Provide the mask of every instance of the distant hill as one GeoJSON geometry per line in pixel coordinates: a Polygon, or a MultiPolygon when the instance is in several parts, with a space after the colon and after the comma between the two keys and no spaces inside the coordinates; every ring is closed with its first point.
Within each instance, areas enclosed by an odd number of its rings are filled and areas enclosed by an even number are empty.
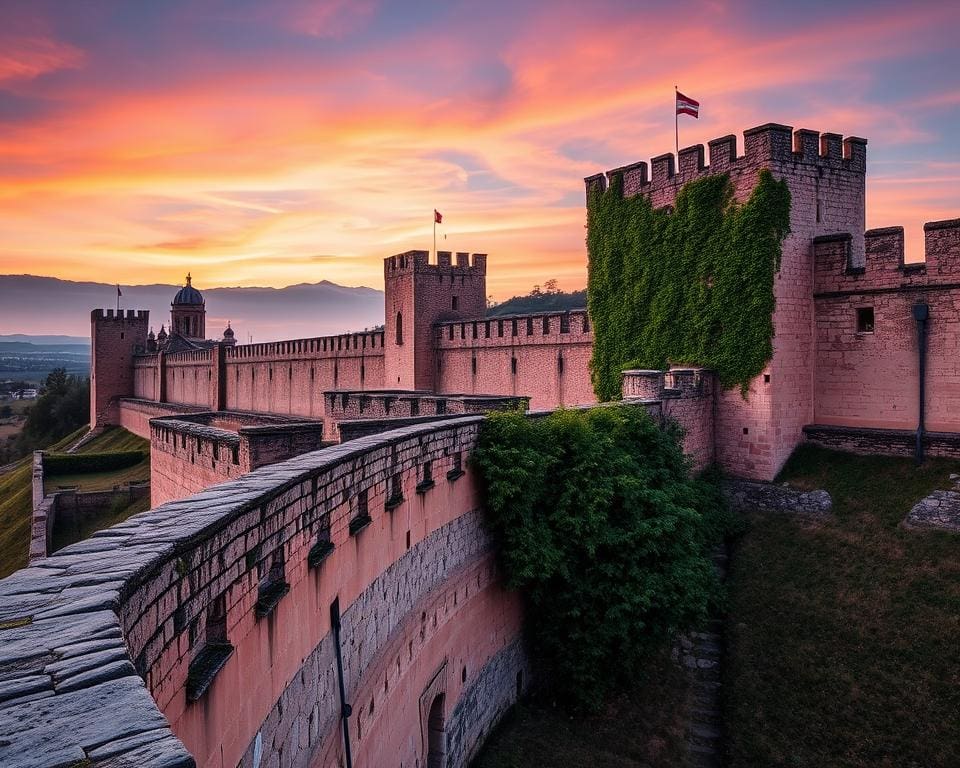
{"type": "Polygon", "coordinates": [[[560,312],[576,309],[585,309],[587,305],[587,299],[586,290],[569,292],[557,291],[534,293],[524,296],[515,296],[487,310],[487,316],[500,316],[544,312],[560,312]]]}
{"type": "MultiPolygon", "coordinates": [[[[266,287],[233,287],[207,288],[197,285],[204,295],[207,311],[207,337],[218,338],[229,320],[239,343],[247,343],[251,333],[255,342],[309,337],[361,330],[383,323],[383,292],[368,287],[347,287],[323,281],[318,283],[303,283],[278,289],[266,287]]],[[[0,328],[19,333],[0,337],[0,341],[40,343],[88,343],[90,310],[97,308],[116,308],[116,285],[95,282],[78,282],[28,275],[0,275],[0,328]],[[23,336],[34,334],[54,335],[49,342],[23,336]]],[[[121,309],[149,309],[151,324],[158,332],[161,324],[169,324],[170,302],[180,286],[159,284],[122,287],[121,309]]]]}
{"type": "MultiPolygon", "coordinates": [[[[48,345],[61,347],[65,346],[82,345],[89,346],[90,341],[88,336],[42,335],[18,334],[0,334],[0,345],[7,345],[19,343],[27,343],[33,345],[48,345]]],[[[3,348],[12,348],[8,346],[3,348]]]]}

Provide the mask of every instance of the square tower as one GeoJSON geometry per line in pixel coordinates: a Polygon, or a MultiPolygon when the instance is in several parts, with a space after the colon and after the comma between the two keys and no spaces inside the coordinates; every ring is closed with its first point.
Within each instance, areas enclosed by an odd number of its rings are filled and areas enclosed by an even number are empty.
{"type": "Polygon", "coordinates": [[[450,251],[438,251],[436,264],[430,264],[428,251],[409,251],[384,259],[385,302],[384,387],[392,389],[435,391],[437,358],[434,349],[434,324],[441,321],[484,317],[486,309],[486,254],[457,252],[455,264],[450,251]]]}
{"type": "Polygon", "coordinates": [[[149,311],[141,310],[120,311],[96,309],[91,314],[90,429],[116,423],[117,417],[113,401],[117,397],[134,395],[134,379],[133,358],[136,353],[144,351],[146,346],[149,321],[149,311]]]}

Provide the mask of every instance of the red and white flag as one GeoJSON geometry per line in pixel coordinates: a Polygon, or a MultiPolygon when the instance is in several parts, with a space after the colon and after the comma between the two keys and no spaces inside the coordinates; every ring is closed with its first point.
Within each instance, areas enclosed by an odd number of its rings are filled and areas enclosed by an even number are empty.
{"type": "Polygon", "coordinates": [[[434,223],[442,223],[442,214],[435,209],[434,212],[434,223]]]}
{"type": "Polygon", "coordinates": [[[676,94],[676,115],[684,114],[698,119],[699,106],[699,102],[677,91],[676,94]]]}

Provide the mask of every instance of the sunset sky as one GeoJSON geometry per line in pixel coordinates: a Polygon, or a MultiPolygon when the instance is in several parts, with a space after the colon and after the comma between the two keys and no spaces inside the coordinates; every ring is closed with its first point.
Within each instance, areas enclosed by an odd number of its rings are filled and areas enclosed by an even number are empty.
{"type": "Polygon", "coordinates": [[[553,277],[568,290],[585,284],[583,176],[673,149],[673,84],[701,102],[701,119],[681,118],[681,146],[770,122],[868,137],[867,226],[905,225],[913,256],[922,254],[922,222],[960,216],[960,3],[846,2],[668,2],[419,2],[216,0],[145,2],[3,0],[0,10],[0,271],[122,283],[180,282],[189,269],[196,285],[278,286],[323,280],[381,288],[383,256],[432,245],[432,209],[443,212],[440,247],[490,253],[489,292],[500,300],[553,277]]]}

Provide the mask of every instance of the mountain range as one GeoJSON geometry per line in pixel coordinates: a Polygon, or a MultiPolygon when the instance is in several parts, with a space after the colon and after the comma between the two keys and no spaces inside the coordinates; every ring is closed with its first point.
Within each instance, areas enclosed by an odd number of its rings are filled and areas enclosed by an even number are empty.
{"type": "MultiPolygon", "coordinates": [[[[361,330],[383,324],[384,292],[366,287],[346,287],[328,281],[303,283],[281,288],[259,287],[198,287],[206,302],[206,337],[219,338],[229,321],[239,343],[257,342],[318,336],[361,330]]],[[[83,338],[53,339],[45,343],[85,342],[89,337],[91,309],[116,308],[117,290],[116,285],[94,282],[79,282],[29,275],[0,275],[0,337],[5,341],[37,341],[40,334],[83,338]],[[28,334],[31,338],[16,338],[28,334]]],[[[155,332],[164,324],[169,325],[170,302],[181,286],[160,284],[122,286],[121,309],[147,309],[155,332]]]]}

